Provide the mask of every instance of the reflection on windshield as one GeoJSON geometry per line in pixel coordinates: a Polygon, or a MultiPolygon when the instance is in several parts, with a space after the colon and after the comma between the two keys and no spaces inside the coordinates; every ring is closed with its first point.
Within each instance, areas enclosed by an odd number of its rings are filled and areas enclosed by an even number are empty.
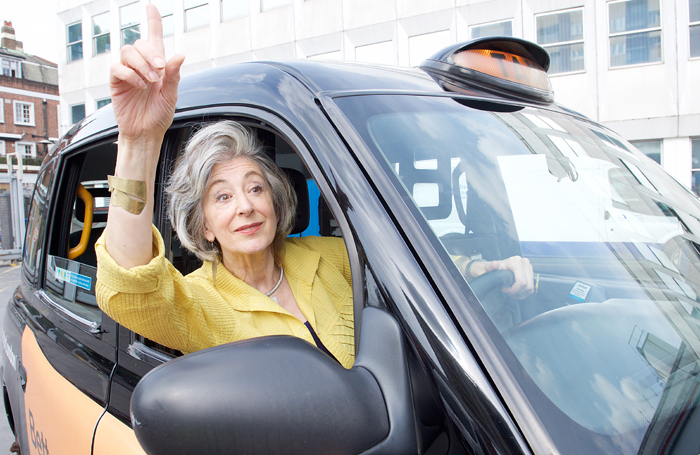
{"type": "MultiPolygon", "coordinates": [[[[511,113],[494,113],[472,109],[446,98],[387,96],[337,98],[336,102],[368,145],[386,165],[401,190],[410,194],[430,232],[452,257],[499,259],[519,255],[530,258],[536,277],[536,294],[518,302],[497,291],[480,298],[487,315],[503,338],[495,343],[512,352],[520,365],[513,365],[516,377],[523,368],[539,392],[529,394],[534,407],[547,410],[546,399],[571,420],[567,432],[592,443],[602,453],[636,454],[642,448],[668,453],[697,450],[697,432],[685,428],[698,428],[700,329],[698,234],[700,230],[698,202],[633,147],[597,126],[554,112],[526,109],[511,113]]],[[[571,446],[573,438],[552,430],[562,446],[591,453],[590,445],[571,446]]],[[[560,429],[563,423],[558,414],[541,415],[544,423],[560,429]]]]}

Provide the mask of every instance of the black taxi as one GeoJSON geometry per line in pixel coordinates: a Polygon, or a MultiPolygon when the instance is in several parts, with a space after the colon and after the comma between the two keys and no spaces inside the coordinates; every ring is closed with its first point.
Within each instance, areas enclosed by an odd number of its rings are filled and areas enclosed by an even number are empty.
{"type": "Polygon", "coordinates": [[[351,262],[357,357],[348,371],[302,339],[282,336],[257,338],[181,355],[117,324],[96,307],[94,243],[104,229],[109,198],[107,177],[115,168],[117,128],[111,107],[103,108],[68,132],[43,163],[32,198],[22,265],[22,280],[8,305],[2,329],[4,404],[23,454],[273,454],[698,454],[700,449],[700,206],[698,199],[617,134],[579,114],[555,104],[547,73],[550,58],[540,46],[514,38],[488,38],[448,47],[413,69],[311,61],[250,62],[212,69],[182,79],[174,122],[165,136],[156,181],[154,223],[163,235],[167,259],[184,274],[200,267],[197,258],[182,248],[166,217],[162,187],[190,134],[208,122],[230,118],[250,127],[292,179],[300,202],[294,235],[342,236],[351,262]],[[518,255],[529,259],[534,269],[534,293],[518,301],[500,291],[512,278],[508,271],[493,271],[467,283],[455,265],[454,258],[501,259],[518,255]]]}

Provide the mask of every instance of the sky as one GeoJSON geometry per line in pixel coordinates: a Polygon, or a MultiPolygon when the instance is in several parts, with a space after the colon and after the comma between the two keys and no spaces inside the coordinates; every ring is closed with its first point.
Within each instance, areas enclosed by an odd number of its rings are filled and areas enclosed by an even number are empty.
{"type": "Polygon", "coordinates": [[[0,0],[0,20],[5,21],[12,21],[17,40],[23,43],[25,52],[48,60],[54,63],[58,63],[58,50],[56,42],[56,29],[58,20],[56,14],[57,4],[56,0],[0,0]]]}

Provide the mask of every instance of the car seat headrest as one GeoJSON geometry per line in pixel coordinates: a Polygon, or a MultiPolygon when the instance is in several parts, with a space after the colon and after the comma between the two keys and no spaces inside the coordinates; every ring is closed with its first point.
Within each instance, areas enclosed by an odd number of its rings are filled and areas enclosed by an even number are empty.
{"type": "Polygon", "coordinates": [[[304,231],[308,228],[310,217],[309,193],[306,179],[303,174],[303,173],[297,170],[288,168],[283,168],[282,170],[287,176],[297,196],[297,206],[294,226],[290,234],[298,234],[304,231]]]}

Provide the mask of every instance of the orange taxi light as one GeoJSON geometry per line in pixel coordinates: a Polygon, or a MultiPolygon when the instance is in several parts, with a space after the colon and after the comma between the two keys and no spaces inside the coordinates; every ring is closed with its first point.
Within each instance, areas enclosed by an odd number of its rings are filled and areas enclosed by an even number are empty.
{"type": "Polygon", "coordinates": [[[545,70],[534,61],[515,54],[501,51],[482,49],[469,49],[453,55],[452,60],[459,66],[505,80],[516,83],[547,91],[551,90],[551,85],[545,70]]]}

